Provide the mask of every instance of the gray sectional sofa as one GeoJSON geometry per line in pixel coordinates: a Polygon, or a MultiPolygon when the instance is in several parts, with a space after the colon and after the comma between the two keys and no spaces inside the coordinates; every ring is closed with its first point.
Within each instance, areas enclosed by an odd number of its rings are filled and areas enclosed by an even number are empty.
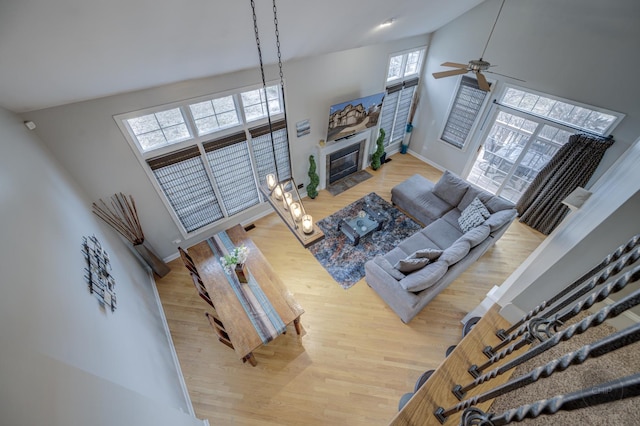
{"type": "Polygon", "coordinates": [[[391,198],[393,203],[422,223],[424,228],[408,238],[384,256],[378,256],[365,264],[365,280],[406,324],[445,288],[483,254],[502,236],[517,214],[514,205],[469,183],[449,171],[445,172],[436,184],[417,174],[392,189],[391,198]]]}

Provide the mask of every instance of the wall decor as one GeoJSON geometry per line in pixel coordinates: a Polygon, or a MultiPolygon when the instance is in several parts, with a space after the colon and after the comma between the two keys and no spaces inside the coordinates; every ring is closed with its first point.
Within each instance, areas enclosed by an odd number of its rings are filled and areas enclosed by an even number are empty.
{"type": "Polygon", "coordinates": [[[113,312],[116,307],[115,280],[111,274],[111,266],[109,257],[107,252],[102,248],[100,243],[94,235],[90,237],[83,237],[82,246],[82,252],[85,256],[87,263],[85,270],[85,280],[87,281],[90,293],[95,294],[99,301],[113,312]]]}
{"type": "Polygon", "coordinates": [[[92,203],[93,212],[112,228],[131,243],[136,251],[145,262],[160,278],[171,272],[169,266],[157,256],[145,243],[145,237],[140,224],[134,199],[131,195],[127,198],[123,193],[115,194],[111,197],[111,207],[106,204],[101,198],[98,203],[92,203]]]}
{"type": "Polygon", "coordinates": [[[310,133],[310,121],[309,119],[305,119],[296,123],[297,137],[302,137],[300,136],[306,135],[310,133]]]}

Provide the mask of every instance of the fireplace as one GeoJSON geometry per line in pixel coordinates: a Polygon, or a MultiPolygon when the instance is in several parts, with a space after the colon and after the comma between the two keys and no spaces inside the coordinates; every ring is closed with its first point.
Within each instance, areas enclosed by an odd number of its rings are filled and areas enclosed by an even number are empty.
{"type": "Polygon", "coordinates": [[[326,167],[327,185],[329,185],[360,170],[362,164],[365,145],[366,140],[364,138],[362,141],[354,143],[330,154],[326,158],[326,167]]]}

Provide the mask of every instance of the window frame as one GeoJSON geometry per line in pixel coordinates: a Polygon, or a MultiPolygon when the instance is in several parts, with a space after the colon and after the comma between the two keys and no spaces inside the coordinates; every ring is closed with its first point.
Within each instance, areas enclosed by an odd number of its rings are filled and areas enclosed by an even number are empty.
{"type": "Polygon", "coordinates": [[[394,52],[388,55],[387,66],[385,76],[385,87],[391,85],[403,82],[404,81],[409,80],[415,77],[420,78],[425,64],[426,50],[427,47],[425,45],[397,52],[394,52]],[[408,75],[404,75],[406,68],[407,60],[410,53],[416,52],[416,50],[420,52],[418,68],[416,72],[408,75]],[[402,55],[401,68],[403,76],[391,79],[389,77],[389,72],[392,58],[396,57],[402,55]]]}
{"type": "MultiPolygon", "coordinates": [[[[261,84],[257,84],[221,92],[204,95],[121,114],[115,114],[113,118],[159,196],[184,239],[186,239],[211,230],[221,222],[243,212],[228,216],[224,203],[224,199],[219,189],[214,175],[209,164],[204,144],[241,132],[245,133],[254,175],[257,177],[257,170],[251,144],[251,130],[268,124],[267,117],[248,122],[244,114],[244,110],[241,98],[241,93],[263,88],[261,84]],[[188,232],[157,179],[147,161],[172,154],[193,146],[197,146],[200,157],[217,199],[221,206],[223,213],[223,217],[213,222],[188,232]],[[128,124],[126,120],[158,112],[172,109],[180,108],[192,138],[176,143],[162,146],[152,150],[144,151],[128,124]],[[233,95],[240,124],[223,128],[213,132],[198,136],[195,122],[190,110],[190,105],[227,96],[233,95]]],[[[278,96],[281,106],[281,112],[271,116],[271,121],[276,122],[284,119],[284,106],[282,102],[282,92],[279,79],[267,82],[267,87],[278,86],[278,96]]],[[[266,202],[259,190],[260,206],[266,202]]],[[[289,134],[286,138],[289,145],[289,134]]]]}

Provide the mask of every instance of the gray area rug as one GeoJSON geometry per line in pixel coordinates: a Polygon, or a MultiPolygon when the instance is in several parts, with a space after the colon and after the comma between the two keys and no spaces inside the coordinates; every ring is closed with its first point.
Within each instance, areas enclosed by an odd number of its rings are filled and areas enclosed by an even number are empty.
{"type": "Polygon", "coordinates": [[[335,182],[326,188],[333,196],[335,196],[372,177],[372,175],[365,170],[361,170],[335,182]]]}
{"type": "MultiPolygon", "coordinates": [[[[511,409],[543,399],[551,398],[557,395],[569,393],[623,377],[638,372],[640,365],[640,341],[602,357],[587,359],[583,364],[571,366],[563,372],[557,372],[547,378],[542,378],[530,385],[495,399],[489,411],[497,415],[511,409]]],[[[638,397],[572,411],[561,411],[554,415],[542,415],[535,419],[524,420],[519,424],[530,425],[616,425],[638,425],[637,412],[638,397]]],[[[543,354],[517,367],[512,378],[528,374],[533,369],[562,356],[568,352],[577,350],[584,345],[596,341],[616,332],[614,328],[605,323],[556,346],[543,354]]],[[[588,316],[584,313],[568,322],[568,326],[588,316]]]]}

